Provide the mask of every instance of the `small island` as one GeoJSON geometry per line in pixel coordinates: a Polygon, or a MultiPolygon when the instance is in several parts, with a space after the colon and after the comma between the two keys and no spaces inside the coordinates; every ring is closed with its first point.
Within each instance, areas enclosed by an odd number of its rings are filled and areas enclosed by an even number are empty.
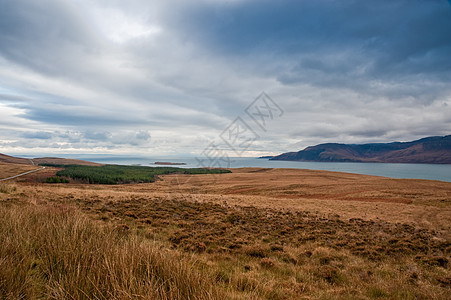
{"type": "Polygon", "coordinates": [[[186,165],[186,163],[169,162],[156,162],[153,164],[158,165],[186,165]]]}

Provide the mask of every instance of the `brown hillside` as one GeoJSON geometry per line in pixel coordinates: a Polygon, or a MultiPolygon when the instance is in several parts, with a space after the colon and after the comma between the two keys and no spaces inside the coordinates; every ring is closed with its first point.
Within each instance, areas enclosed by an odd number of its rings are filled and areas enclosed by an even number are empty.
{"type": "Polygon", "coordinates": [[[99,166],[103,165],[103,164],[92,162],[82,160],[74,159],[59,158],[53,157],[45,157],[43,158],[34,158],[33,161],[37,164],[67,164],[85,165],[92,166],[99,166]]]}
{"type": "Polygon", "coordinates": [[[32,165],[32,162],[28,159],[16,157],[10,156],[4,154],[0,154],[0,162],[6,163],[23,164],[28,164],[32,165]]]}
{"type": "Polygon", "coordinates": [[[82,165],[95,166],[99,166],[104,165],[98,163],[86,161],[75,159],[71,159],[52,157],[48,157],[28,159],[24,158],[9,156],[4,154],[0,154],[0,162],[6,163],[17,164],[35,165],[44,164],[67,164],[65,165],[71,164],[82,165]]]}

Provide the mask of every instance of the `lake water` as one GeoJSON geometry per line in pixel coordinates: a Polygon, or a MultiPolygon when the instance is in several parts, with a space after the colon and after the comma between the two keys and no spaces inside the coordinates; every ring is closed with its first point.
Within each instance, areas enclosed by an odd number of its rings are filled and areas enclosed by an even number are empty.
{"type": "MultiPolygon", "coordinates": [[[[273,161],[266,159],[261,159],[246,157],[236,157],[231,159],[230,168],[249,167],[280,168],[289,168],[333,171],[372,175],[396,178],[409,178],[438,180],[451,182],[451,165],[421,164],[363,163],[353,163],[305,162],[279,161],[273,161]]],[[[158,161],[171,162],[186,163],[186,165],[176,166],[174,167],[184,167],[189,168],[202,167],[194,157],[186,158],[137,157],[111,156],[100,156],[72,155],[69,157],[107,164],[139,165],[146,166],[157,166],[153,164],[158,161]]]]}

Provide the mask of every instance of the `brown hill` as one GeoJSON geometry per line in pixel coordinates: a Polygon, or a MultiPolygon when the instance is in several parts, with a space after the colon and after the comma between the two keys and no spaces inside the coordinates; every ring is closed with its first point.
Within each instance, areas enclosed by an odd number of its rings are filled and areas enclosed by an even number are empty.
{"type": "Polygon", "coordinates": [[[308,147],[298,152],[283,153],[270,159],[275,160],[306,161],[331,162],[370,162],[393,163],[419,163],[442,164],[451,164],[451,135],[445,136],[429,137],[414,141],[408,142],[379,143],[365,144],[347,144],[329,143],[308,147]]]}
{"type": "Polygon", "coordinates": [[[25,158],[15,157],[3,154],[0,154],[0,162],[6,163],[19,164],[35,165],[44,164],[56,164],[67,165],[72,164],[79,165],[100,166],[103,164],[81,160],[75,159],[71,159],[52,157],[48,157],[28,159],[25,158]]]}
{"type": "Polygon", "coordinates": [[[75,159],[60,158],[54,157],[44,157],[42,158],[34,158],[33,160],[35,164],[53,164],[74,165],[81,165],[96,166],[100,166],[104,164],[87,161],[75,159]]]}
{"type": "Polygon", "coordinates": [[[27,164],[32,165],[32,163],[30,159],[21,158],[17,157],[9,156],[4,154],[0,154],[0,162],[18,164],[27,164]]]}

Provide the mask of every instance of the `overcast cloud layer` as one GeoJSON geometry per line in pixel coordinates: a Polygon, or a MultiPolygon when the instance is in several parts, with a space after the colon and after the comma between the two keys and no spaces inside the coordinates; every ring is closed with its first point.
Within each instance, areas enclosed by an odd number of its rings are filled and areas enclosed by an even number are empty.
{"type": "Polygon", "coordinates": [[[299,150],[309,145],[327,142],[362,143],[369,142],[406,141],[426,136],[451,134],[451,4],[445,0],[406,0],[350,1],[286,0],[282,1],[252,0],[149,1],[145,0],[0,0],[0,153],[21,154],[104,153],[138,155],[197,155],[212,141],[220,141],[220,134],[235,118],[241,117],[260,135],[244,155],[260,155],[299,150]],[[284,111],[283,117],[273,119],[264,131],[247,118],[244,110],[264,90],[284,111]]]}

